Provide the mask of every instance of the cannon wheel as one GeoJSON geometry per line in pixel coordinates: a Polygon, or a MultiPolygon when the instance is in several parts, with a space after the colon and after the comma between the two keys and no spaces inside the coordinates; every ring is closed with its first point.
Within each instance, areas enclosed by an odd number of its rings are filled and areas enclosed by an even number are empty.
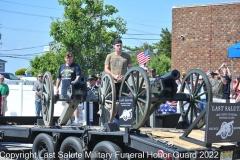
{"type": "Polygon", "coordinates": [[[119,95],[119,97],[125,96],[129,96],[133,97],[133,129],[137,129],[144,125],[145,121],[147,120],[150,108],[151,102],[151,91],[149,78],[146,72],[146,71],[139,67],[133,67],[129,69],[125,75],[121,84],[119,95]]]}
{"type": "MultiPolygon", "coordinates": [[[[179,105],[181,114],[183,121],[187,122],[190,125],[194,120],[197,116],[198,107],[198,103],[202,103],[203,104],[207,107],[207,103],[210,102],[212,102],[212,91],[210,82],[208,78],[204,72],[198,69],[194,69],[192,70],[191,70],[187,73],[182,81],[182,86],[181,84],[180,92],[190,94],[190,100],[188,101],[179,101],[179,105]],[[205,85],[206,90],[205,91],[203,94],[199,94],[199,90],[202,85],[205,85]],[[203,83],[198,88],[194,87],[202,80],[199,80],[200,75],[201,75],[203,79],[203,83]],[[206,97],[206,103],[202,102],[199,100],[201,95],[205,95],[206,97]],[[193,77],[195,74],[196,78],[195,82],[194,83],[193,77]]],[[[199,121],[199,123],[197,123],[196,128],[202,128],[205,124],[205,115],[204,118],[199,121]]]]}
{"type": "Polygon", "coordinates": [[[103,123],[112,122],[115,116],[116,110],[116,93],[115,84],[113,79],[111,75],[107,73],[102,77],[102,79],[101,86],[99,92],[99,103],[100,107],[102,110],[102,119],[103,123]]]}
{"type": "Polygon", "coordinates": [[[43,74],[42,89],[42,96],[41,100],[42,108],[42,113],[44,124],[47,126],[51,126],[52,124],[53,119],[54,105],[54,91],[52,77],[50,72],[45,72],[44,76],[43,74]]]}

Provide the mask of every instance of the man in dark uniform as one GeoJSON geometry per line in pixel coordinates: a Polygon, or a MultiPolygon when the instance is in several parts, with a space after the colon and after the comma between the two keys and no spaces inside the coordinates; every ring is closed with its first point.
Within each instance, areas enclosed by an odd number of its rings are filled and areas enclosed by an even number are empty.
{"type": "MultiPolygon", "coordinates": [[[[81,73],[80,66],[77,64],[73,62],[73,55],[71,52],[67,52],[65,55],[65,59],[64,57],[66,63],[61,65],[58,70],[56,77],[57,77],[56,86],[56,94],[59,94],[59,88],[61,82],[61,93],[64,97],[65,96],[67,95],[67,91],[71,83],[73,83],[80,77],[81,73]]],[[[74,120],[73,125],[78,125],[79,123],[79,114],[78,107],[74,112],[75,122],[74,120]]]]}
{"type": "Polygon", "coordinates": [[[151,78],[156,78],[156,69],[152,68],[151,71],[151,78]]]}
{"type": "MultiPolygon", "coordinates": [[[[98,126],[99,124],[99,119],[100,115],[98,113],[99,109],[99,105],[98,102],[89,102],[89,106],[92,105],[93,107],[92,118],[93,116],[93,121],[91,122],[90,123],[91,126],[98,126]]],[[[88,88],[90,91],[90,92],[98,89],[98,86],[97,88],[96,83],[97,77],[93,75],[90,75],[88,78],[88,88]]]]}
{"type": "Polygon", "coordinates": [[[59,94],[59,87],[61,82],[62,82],[61,93],[62,95],[66,95],[67,94],[67,90],[72,82],[73,82],[79,78],[81,74],[81,71],[79,65],[73,62],[73,54],[71,52],[67,52],[65,55],[65,61],[66,63],[61,65],[57,73],[56,89],[56,93],[59,94]]]}

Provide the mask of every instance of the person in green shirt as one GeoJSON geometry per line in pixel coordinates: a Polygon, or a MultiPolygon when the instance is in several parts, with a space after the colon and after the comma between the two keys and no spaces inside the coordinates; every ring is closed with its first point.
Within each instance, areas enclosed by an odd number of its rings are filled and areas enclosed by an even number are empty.
{"type": "Polygon", "coordinates": [[[0,90],[2,97],[2,99],[3,103],[2,101],[1,115],[5,116],[5,112],[8,111],[7,102],[7,97],[9,94],[9,88],[7,84],[4,84],[4,76],[2,75],[0,75],[0,90]]]}

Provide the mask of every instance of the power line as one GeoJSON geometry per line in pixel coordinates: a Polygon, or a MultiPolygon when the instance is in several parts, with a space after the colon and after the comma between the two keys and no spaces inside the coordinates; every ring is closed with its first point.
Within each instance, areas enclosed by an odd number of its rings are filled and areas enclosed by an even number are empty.
{"type": "Polygon", "coordinates": [[[47,45],[41,45],[43,46],[38,46],[25,48],[16,49],[4,50],[0,50],[1,51],[9,51],[18,50],[22,50],[29,49],[43,47],[47,45]]]}
{"type": "MultiPolygon", "coordinates": [[[[51,16],[39,15],[26,13],[13,11],[8,10],[0,9],[1,12],[5,12],[10,13],[19,14],[31,16],[42,17],[46,18],[50,18],[51,16]]],[[[59,18],[61,17],[51,17],[53,18],[59,18]]]]}
{"type": "MultiPolygon", "coordinates": [[[[29,32],[36,32],[45,33],[49,33],[49,31],[43,31],[37,30],[33,30],[21,28],[14,28],[6,26],[4,26],[3,29],[17,30],[29,32]]],[[[125,33],[128,35],[158,35],[159,37],[160,34],[149,33],[141,34],[129,33],[125,33]]],[[[141,32],[140,30],[139,32],[141,32]]]]}
{"type": "Polygon", "coordinates": [[[147,31],[142,31],[130,28],[127,29],[131,30],[143,33],[153,34],[155,33],[145,32],[147,31]]]}
{"type": "Polygon", "coordinates": [[[154,28],[158,28],[160,27],[152,26],[148,25],[135,22],[130,21],[126,21],[128,22],[136,24],[145,26],[154,28]]]}
{"type": "Polygon", "coordinates": [[[148,39],[136,38],[121,38],[124,39],[130,39],[143,40],[162,40],[160,39],[148,39]]]}
{"type": "Polygon", "coordinates": [[[128,34],[127,35],[133,39],[137,40],[138,41],[143,44],[143,42],[142,42],[136,38],[133,37],[128,34]]]}
{"type": "Polygon", "coordinates": [[[0,0],[1,1],[6,3],[10,3],[15,4],[27,6],[39,8],[50,9],[57,10],[61,10],[63,9],[52,8],[44,7],[31,5],[18,3],[14,2],[4,1],[6,0],[0,0]]]}
{"type": "Polygon", "coordinates": [[[35,56],[39,54],[43,53],[45,52],[37,52],[39,53],[34,53],[21,55],[13,54],[8,54],[0,53],[0,57],[14,58],[18,59],[31,60],[35,57],[33,57],[31,56],[35,56]],[[30,55],[31,57],[29,57],[30,55]]]}
{"type": "Polygon", "coordinates": [[[4,26],[3,29],[17,30],[29,32],[33,32],[37,33],[35,32],[44,33],[49,33],[49,31],[45,31],[33,30],[21,28],[15,28],[4,26]]]}
{"type": "Polygon", "coordinates": [[[159,36],[161,34],[135,34],[127,33],[129,34],[125,33],[128,35],[158,35],[159,36]]]}
{"type": "MultiPolygon", "coordinates": [[[[161,8],[163,7],[159,8],[152,7],[144,6],[138,6],[134,5],[130,5],[128,6],[133,6],[135,8],[143,8],[141,9],[147,8],[161,10],[172,10],[172,8],[171,7],[167,8],[161,8]]],[[[150,2],[150,4],[151,4],[151,3],[150,2]]]]}
{"type": "Polygon", "coordinates": [[[10,56],[0,56],[1,57],[16,58],[19,59],[30,60],[32,60],[27,58],[29,57],[22,58],[24,57],[20,57],[10,56]]]}
{"type": "MultiPolygon", "coordinates": [[[[138,22],[149,23],[155,23],[166,24],[170,24],[173,22],[170,21],[168,22],[164,21],[166,22],[158,21],[152,21],[148,20],[144,19],[146,20],[142,19],[138,19],[137,18],[138,22]]],[[[124,19],[127,21],[134,21],[137,19],[124,19]]]]}
{"type": "Polygon", "coordinates": [[[39,52],[37,53],[23,54],[22,55],[16,54],[12,54],[0,53],[0,56],[31,56],[37,55],[45,52],[39,52]],[[1,54],[2,54],[3,55],[1,55],[1,54]]]}

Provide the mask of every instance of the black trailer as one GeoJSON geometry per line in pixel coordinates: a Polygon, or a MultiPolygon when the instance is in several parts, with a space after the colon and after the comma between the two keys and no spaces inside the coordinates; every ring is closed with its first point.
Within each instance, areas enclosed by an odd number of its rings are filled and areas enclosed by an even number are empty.
{"type": "MultiPolygon", "coordinates": [[[[50,160],[59,159],[110,159],[114,160],[123,159],[165,159],[169,160],[178,159],[220,159],[224,160],[228,158],[235,159],[240,159],[240,149],[236,143],[225,143],[213,144],[209,146],[205,145],[204,144],[205,129],[190,130],[164,128],[142,128],[138,130],[132,130],[128,128],[120,128],[114,123],[106,123],[103,127],[75,126],[56,126],[48,127],[39,124],[29,125],[30,122],[29,117],[18,117],[21,119],[25,118],[27,126],[22,121],[22,125],[14,125],[14,122],[20,121],[16,116],[12,124],[8,117],[1,117],[1,123],[7,119],[8,119],[8,125],[0,125],[0,142],[9,142],[32,143],[32,151],[29,153],[23,153],[21,158],[28,157],[34,159],[46,159],[50,160]],[[187,132],[192,132],[184,138],[183,137],[187,132]]],[[[2,152],[0,157],[4,157],[4,152],[2,152]]],[[[18,155],[14,155],[13,160],[18,155]]]]}
{"type": "MultiPolygon", "coordinates": [[[[60,159],[109,159],[113,160],[126,159],[164,159],[168,160],[177,159],[218,159],[223,160],[240,159],[240,145],[239,147],[240,123],[239,118],[240,112],[240,108],[239,104],[222,104],[212,103],[212,95],[211,86],[208,78],[203,71],[196,69],[189,71],[184,78],[179,92],[177,94],[177,86],[175,82],[180,76],[179,71],[175,70],[155,79],[150,80],[145,71],[138,67],[132,67],[125,74],[120,87],[118,106],[119,120],[121,128],[112,122],[115,116],[115,112],[117,107],[114,81],[110,74],[106,74],[102,77],[102,81],[100,89],[95,91],[89,91],[86,86],[86,79],[83,75],[76,83],[70,85],[67,95],[54,95],[52,78],[50,72],[46,72],[43,78],[42,101],[42,119],[30,119],[26,117],[0,117],[0,122],[5,123],[0,126],[0,142],[6,141],[14,142],[29,143],[33,144],[31,155],[33,159],[45,159],[49,160],[60,159]],[[179,129],[153,128],[146,128],[142,127],[146,121],[157,109],[164,101],[179,101],[179,106],[182,120],[176,128],[179,129]],[[68,120],[81,102],[98,102],[103,127],[93,127],[85,126],[73,127],[65,126],[68,120]],[[58,101],[67,101],[60,117],[53,117],[54,109],[54,104],[58,101]],[[198,102],[208,106],[197,115],[198,102]],[[205,96],[206,102],[200,102],[200,96],[205,96]],[[184,92],[187,88],[188,93],[184,92]]],[[[3,152],[0,152],[2,157],[3,152]]]]}

